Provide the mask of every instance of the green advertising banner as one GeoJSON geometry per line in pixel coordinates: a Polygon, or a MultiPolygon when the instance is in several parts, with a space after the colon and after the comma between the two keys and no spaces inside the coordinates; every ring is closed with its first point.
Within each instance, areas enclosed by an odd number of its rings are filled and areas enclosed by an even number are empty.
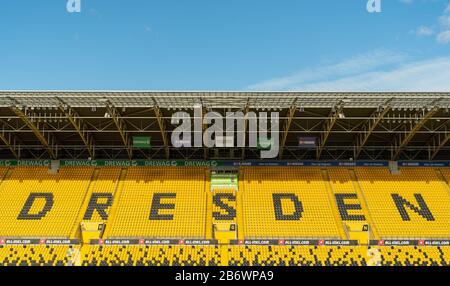
{"type": "Polygon", "coordinates": [[[27,166],[32,167],[49,167],[51,163],[51,160],[0,160],[0,167],[18,167],[22,166],[27,167],[27,166]]]}
{"type": "Polygon", "coordinates": [[[135,136],[133,137],[132,138],[132,146],[135,148],[147,148],[147,149],[151,148],[151,137],[147,136],[135,136]]]}
{"type": "Polygon", "coordinates": [[[146,160],[134,160],[130,161],[124,160],[62,160],[60,166],[63,167],[91,166],[98,167],[131,167],[135,166],[142,167],[213,167],[223,165],[222,161],[193,161],[171,160],[152,161],[146,160]]]}

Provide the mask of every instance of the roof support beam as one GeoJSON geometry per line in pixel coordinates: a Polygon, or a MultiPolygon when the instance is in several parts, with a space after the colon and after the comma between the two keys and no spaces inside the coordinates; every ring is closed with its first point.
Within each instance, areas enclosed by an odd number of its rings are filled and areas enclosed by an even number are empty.
{"type": "Polygon", "coordinates": [[[282,159],[283,154],[285,145],[287,140],[287,138],[294,115],[297,110],[297,106],[294,104],[289,110],[288,112],[287,119],[285,122],[284,127],[283,138],[282,136],[280,147],[280,151],[279,158],[282,159]]]}
{"type": "Polygon", "coordinates": [[[437,146],[434,146],[433,149],[434,150],[432,154],[430,159],[432,160],[436,159],[435,158],[441,150],[450,140],[450,133],[448,133],[446,137],[440,138],[443,136],[439,136],[439,140],[437,146]]]}
{"type": "MultiPolygon", "coordinates": [[[[209,154],[208,155],[209,150],[208,149],[203,142],[204,158],[204,160],[208,160],[209,154]]],[[[208,111],[207,110],[203,105],[203,102],[202,105],[202,122],[204,118],[208,111]]],[[[204,134],[208,127],[208,125],[203,122],[202,123],[202,134],[204,134]]]]}
{"type": "Polygon", "coordinates": [[[14,105],[9,108],[32,130],[32,131],[40,142],[44,147],[47,151],[52,160],[57,158],[57,148],[55,148],[55,140],[51,132],[45,133],[45,125],[38,122],[35,125],[32,121],[21,109],[14,105]]]}
{"type": "MultiPolygon", "coordinates": [[[[244,128],[243,132],[244,136],[244,146],[247,141],[247,133],[248,125],[247,114],[249,113],[250,109],[249,102],[249,98],[247,98],[247,101],[243,111],[244,115],[244,128]]],[[[245,147],[243,147],[241,150],[241,159],[244,160],[245,160],[245,147]]]]}
{"type": "MultiPolygon", "coordinates": [[[[444,134],[440,133],[433,137],[431,144],[429,144],[431,152],[432,152],[430,156],[430,160],[434,160],[435,158],[445,145],[449,142],[450,142],[450,128],[446,127],[445,132],[444,134]]],[[[447,123],[448,124],[450,123],[450,119],[447,123]]]]}
{"type": "Polygon", "coordinates": [[[430,118],[439,111],[439,107],[433,107],[433,108],[424,114],[414,126],[412,126],[411,130],[408,130],[402,134],[399,135],[394,143],[395,148],[392,160],[397,160],[399,157],[402,151],[410,142],[414,137],[419,130],[423,127],[430,118]]]}
{"type": "Polygon", "coordinates": [[[126,124],[122,118],[121,118],[120,114],[116,108],[111,104],[108,101],[106,104],[106,108],[109,115],[110,115],[114,122],[118,130],[129,159],[132,159],[132,150],[129,137],[127,133],[126,132],[126,124]]]}
{"type": "Polygon", "coordinates": [[[366,132],[358,134],[356,142],[356,146],[355,155],[354,159],[357,160],[359,157],[361,153],[363,148],[369,139],[372,134],[372,133],[379,124],[381,121],[391,109],[391,107],[390,106],[386,106],[382,111],[379,110],[372,115],[362,129],[366,132]]]}
{"type": "Polygon", "coordinates": [[[5,133],[6,125],[3,121],[0,121],[0,129],[1,127],[0,135],[0,139],[9,149],[15,158],[18,159],[20,158],[20,144],[18,144],[18,140],[14,133],[9,132],[5,133]]]}
{"type": "Polygon", "coordinates": [[[169,151],[169,144],[167,135],[166,130],[165,123],[161,112],[159,107],[155,105],[154,110],[158,123],[162,138],[164,146],[165,153],[166,159],[169,159],[170,154],[169,151]]]}
{"type": "Polygon", "coordinates": [[[64,113],[67,118],[71,123],[82,140],[87,149],[89,154],[91,158],[94,158],[94,147],[93,138],[87,130],[84,122],[75,110],[66,104],[62,100],[58,98],[61,104],[58,108],[64,113]]]}
{"type": "Polygon", "coordinates": [[[317,150],[317,159],[319,160],[325,147],[327,141],[338,119],[340,115],[341,110],[341,108],[338,103],[332,110],[330,114],[330,119],[326,120],[323,126],[324,134],[323,132],[320,138],[319,145],[319,146],[317,150]]]}

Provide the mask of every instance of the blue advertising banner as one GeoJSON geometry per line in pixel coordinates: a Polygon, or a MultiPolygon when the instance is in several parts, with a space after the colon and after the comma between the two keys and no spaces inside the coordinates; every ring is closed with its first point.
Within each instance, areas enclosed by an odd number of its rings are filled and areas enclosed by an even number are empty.
{"type": "Polygon", "coordinates": [[[298,139],[299,145],[298,143],[299,148],[303,149],[307,149],[316,148],[317,146],[317,138],[315,137],[299,137],[298,139]]]}
{"type": "Polygon", "coordinates": [[[450,167],[450,162],[430,162],[416,161],[418,162],[410,161],[399,161],[398,164],[399,167],[450,167]]]}

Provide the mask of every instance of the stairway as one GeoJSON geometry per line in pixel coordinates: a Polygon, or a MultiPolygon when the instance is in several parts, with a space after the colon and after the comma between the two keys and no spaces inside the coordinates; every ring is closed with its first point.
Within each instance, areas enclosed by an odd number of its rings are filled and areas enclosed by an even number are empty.
{"type": "Polygon", "coordinates": [[[117,182],[116,187],[113,194],[113,198],[114,200],[109,213],[109,218],[107,223],[106,224],[105,230],[102,238],[108,238],[110,226],[114,223],[115,215],[117,211],[117,206],[120,200],[120,197],[123,190],[128,170],[127,168],[122,168],[119,176],[119,180],[117,182]]]}
{"type": "Polygon", "coordinates": [[[329,175],[326,169],[321,169],[323,179],[326,187],[327,193],[332,209],[336,224],[338,227],[339,232],[341,240],[342,239],[348,239],[348,235],[345,224],[341,219],[340,214],[339,216],[338,206],[336,202],[335,195],[332,184],[331,184],[329,175]]]}
{"type": "Polygon", "coordinates": [[[367,222],[370,226],[371,239],[372,238],[378,240],[380,239],[378,232],[375,225],[372,220],[370,212],[367,205],[367,202],[364,196],[363,190],[362,190],[355,172],[353,169],[348,170],[354,189],[356,193],[363,212],[367,222]]]}
{"type": "Polygon", "coordinates": [[[74,223],[73,228],[72,226],[71,238],[81,238],[80,227],[79,223],[82,219],[84,214],[83,212],[87,207],[92,191],[94,182],[97,180],[100,170],[99,168],[96,168],[92,174],[91,178],[84,197],[82,207],[79,209],[77,218],[74,223]]]}
{"type": "Polygon", "coordinates": [[[238,213],[240,217],[241,215],[238,209],[239,182],[237,173],[220,173],[212,172],[210,178],[210,192],[208,193],[207,212],[208,217],[207,220],[207,225],[210,226],[207,233],[207,239],[209,234],[220,242],[221,238],[223,238],[222,242],[225,243],[229,239],[237,239],[237,233],[239,233],[238,224],[238,213]]]}

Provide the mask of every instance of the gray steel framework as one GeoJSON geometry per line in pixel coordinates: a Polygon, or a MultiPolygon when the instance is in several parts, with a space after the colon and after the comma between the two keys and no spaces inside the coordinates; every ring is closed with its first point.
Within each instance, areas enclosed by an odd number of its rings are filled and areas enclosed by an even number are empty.
{"type": "Polygon", "coordinates": [[[237,148],[233,150],[198,148],[178,149],[172,148],[169,140],[173,127],[170,121],[173,112],[182,110],[191,113],[194,106],[201,105],[204,112],[213,110],[222,113],[229,111],[259,112],[278,111],[280,115],[280,158],[299,160],[313,159],[335,160],[340,159],[395,160],[399,159],[448,160],[450,156],[450,93],[350,93],[266,92],[236,92],[102,91],[0,91],[0,158],[94,158],[123,159],[135,158],[156,159],[178,158],[185,159],[201,159],[230,158],[242,160],[249,159],[258,159],[258,150],[250,148],[237,148]],[[137,135],[152,136],[152,146],[151,150],[132,148],[131,137],[137,135]],[[298,146],[298,138],[304,136],[318,138],[318,148],[303,149],[298,146]]]}

